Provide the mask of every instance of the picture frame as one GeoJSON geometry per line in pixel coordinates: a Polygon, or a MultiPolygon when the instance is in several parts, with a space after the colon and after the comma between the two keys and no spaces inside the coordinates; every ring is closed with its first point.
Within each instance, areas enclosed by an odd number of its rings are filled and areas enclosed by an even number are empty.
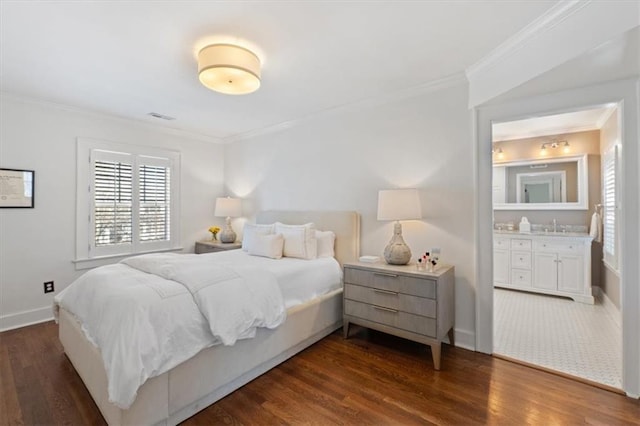
{"type": "Polygon", "coordinates": [[[0,208],[34,208],[35,192],[34,193],[35,175],[35,171],[31,170],[16,169],[0,168],[0,208]]]}

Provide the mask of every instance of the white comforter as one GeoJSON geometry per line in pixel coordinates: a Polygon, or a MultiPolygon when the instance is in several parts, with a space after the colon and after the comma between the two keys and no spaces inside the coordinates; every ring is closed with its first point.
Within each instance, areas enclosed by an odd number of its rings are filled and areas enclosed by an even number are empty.
{"type": "Polygon", "coordinates": [[[193,356],[206,347],[219,343],[231,345],[238,339],[253,337],[257,327],[275,328],[286,320],[286,311],[277,281],[273,274],[250,267],[213,262],[210,256],[164,254],[131,257],[118,264],[98,268],[84,274],[56,297],[55,303],[77,316],[86,335],[101,351],[109,384],[109,400],[120,408],[126,409],[134,402],[138,389],[148,378],[160,375],[193,356]]]}

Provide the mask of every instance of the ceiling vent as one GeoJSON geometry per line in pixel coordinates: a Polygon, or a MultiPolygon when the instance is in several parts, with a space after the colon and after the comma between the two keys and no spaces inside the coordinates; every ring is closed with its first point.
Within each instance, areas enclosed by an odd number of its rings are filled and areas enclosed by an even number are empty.
{"type": "Polygon", "coordinates": [[[176,118],[154,112],[151,112],[147,114],[152,117],[156,118],[169,121],[174,120],[176,118]]]}

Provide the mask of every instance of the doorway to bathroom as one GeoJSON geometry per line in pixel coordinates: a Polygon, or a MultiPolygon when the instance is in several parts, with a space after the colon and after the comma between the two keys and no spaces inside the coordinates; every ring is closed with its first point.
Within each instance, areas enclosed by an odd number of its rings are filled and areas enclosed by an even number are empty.
{"type": "Polygon", "coordinates": [[[618,104],[606,104],[569,112],[492,124],[493,170],[492,179],[493,219],[493,351],[494,355],[573,377],[614,390],[622,390],[622,335],[620,274],[619,269],[620,247],[617,193],[620,182],[619,161],[621,138],[620,109],[618,104]]]}

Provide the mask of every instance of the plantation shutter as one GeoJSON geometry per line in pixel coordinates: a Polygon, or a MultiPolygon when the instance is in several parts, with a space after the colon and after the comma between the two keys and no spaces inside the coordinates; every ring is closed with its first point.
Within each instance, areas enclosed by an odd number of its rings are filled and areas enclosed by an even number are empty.
{"type": "Polygon", "coordinates": [[[145,157],[140,157],[139,162],[138,184],[139,210],[139,238],[141,243],[156,241],[170,241],[171,209],[171,184],[170,163],[168,159],[145,157]]]}
{"type": "Polygon", "coordinates": [[[121,245],[132,245],[133,213],[133,163],[131,155],[101,151],[93,151],[91,160],[93,177],[91,185],[93,196],[91,224],[93,237],[91,247],[97,250],[104,248],[102,255],[114,251],[105,248],[116,246],[120,246],[118,250],[122,250],[121,245]]]}
{"type": "Polygon", "coordinates": [[[617,243],[616,226],[616,212],[617,208],[616,193],[617,147],[615,146],[605,153],[603,163],[603,236],[604,260],[616,269],[617,265],[617,252],[616,247],[617,243]]]}

